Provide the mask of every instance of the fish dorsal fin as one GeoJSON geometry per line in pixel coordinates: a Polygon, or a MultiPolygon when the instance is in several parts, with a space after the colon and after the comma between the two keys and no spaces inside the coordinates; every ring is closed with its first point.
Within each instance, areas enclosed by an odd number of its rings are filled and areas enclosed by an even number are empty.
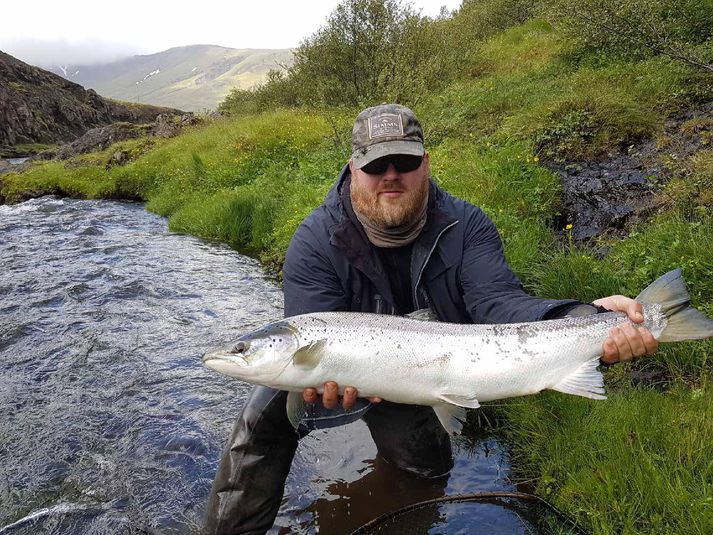
{"type": "Polygon", "coordinates": [[[287,417],[296,431],[301,421],[305,414],[306,403],[303,398],[302,392],[289,391],[287,396],[286,407],[287,417]]]}
{"type": "Polygon", "coordinates": [[[567,376],[558,383],[550,388],[552,389],[561,392],[599,400],[606,399],[602,374],[597,368],[599,364],[599,359],[595,358],[584,363],[572,373],[567,376]]]}
{"type": "Polygon", "coordinates": [[[409,318],[423,321],[440,321],[434,312],[429,308],[423,308],[410,313],[405,316],[409,318]]]}
{"type": "Polygon", "coordinates": [[[460,434],[463,428],[463,424],[466,420],[466,410],[462,407],[450,404],[440,404],[433,406],[433,409],[440,422],[449,435],[460,434]]]}
{"type": "Polygon", "coordinates": [[[299,367],[309,369],[315,368],[320,362],[322,350],[326,347],[327,341],[326,339],[319,339],[297,349],[293,355],[293,363],[299,367]]]}

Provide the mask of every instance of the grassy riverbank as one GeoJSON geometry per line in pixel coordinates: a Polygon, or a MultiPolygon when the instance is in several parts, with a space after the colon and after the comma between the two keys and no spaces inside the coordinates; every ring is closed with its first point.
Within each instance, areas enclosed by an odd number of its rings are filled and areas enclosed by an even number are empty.
{"type": "MultiPolygon", "coordinates": [[[[530,292],[546,297],[572,297],[588,300],[614,293],[634,295],[667,270],[682,266],[695,306],[713,317],[713,149],[713,119],[684,122],[680,127],[708,139],[696,152],[677,158],[667,156],[666,117],[713,100],[710,76],[666,57],[627,59],[576,54],[572,44],[545,22],[535,19],[478,42],[471,74],[455,79],[436,93],[426,94],[413,106],[423,122],[436,180],[447,190],[483,207],[496,223],[505,243],[507,258],[530,292]],[[592,159],[647,138],[655,138],[670,180],[658,185],[659,211],[637,225],[625,239],[602,238],[587,246],[577,247],[552,225],[561,208],[561,188],[557,177],[541,164],[548,161],[592,159]]],[[[547,393],[500,404],[521,478],[532,481],[539,493],[595,533],[713,533],[713,345],[712,341],[664,346],[655,357],[607,371],[608,402],[594,402],[557,393],[547,393]]],[[[86,198],[128,198],[145,200],[148,209],[167,217],[171,229],[225,242],[278,268],[295,226],[322,200],[349,155],[350,126],[358,107],[316,110],[304,107],[253,113],[213,120],[169,140],[123,142],[105,151],[64,162],[37,163],[22,174],[2,176],[0,193],[7,201],[48,192],[86,198]],[[136,158],[125,166],[106,167],[112,153],[124,147],[136,158]]]]}

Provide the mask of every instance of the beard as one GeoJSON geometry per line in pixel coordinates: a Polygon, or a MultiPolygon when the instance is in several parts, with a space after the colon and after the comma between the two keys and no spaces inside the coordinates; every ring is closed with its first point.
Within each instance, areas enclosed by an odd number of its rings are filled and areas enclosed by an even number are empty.
{"type": "Polygon", "coordinates": [[[389,229],[412,223],[421,213],[428,194],[429,182],[425,175],[423,179],[414,189],[407,189],[400,179],[390,181],[382,187],[381,192],[394,188],[404,192],[400,197],[392,200],[379,196],[379,192],[372,191],[352,180],[350,188],[351,201],[355,210],[370,220],[372,224],[382,228],[389,229]]]}

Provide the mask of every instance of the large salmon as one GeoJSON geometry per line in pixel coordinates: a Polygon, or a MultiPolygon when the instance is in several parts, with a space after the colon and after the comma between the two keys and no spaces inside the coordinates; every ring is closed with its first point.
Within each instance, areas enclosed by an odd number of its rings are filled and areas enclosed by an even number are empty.
{"type": "MultiPolygon", "coordinates": [[[[598,369],[603,344],[611,328],[627,322],[626,314],[615,312],[539,322],[490,325],[457,324],[423,321],[415,318],[361,313],[327,312],[301,315],[274,322],[243,336],[228,350],[210,352],[202,358],[206,365],[220,372],[249,382],[289,391],[287,409],[290,420],[296,428],[304,412],[302,390],[332,380],[343,386],[350,385],[357,388],[361,397],[377,396],[394,402],[432,406],[448,433],[460,432],[465,416],[464,408],[477,408],[480,402],[532,394],[548,389],[595,399],[605,399],[602,375],[598,369]]],[[[644,325],[661,342],[713,338],[713,320],[693,309],[678,268],[657,279],[636,298],[644,308],[644,325]]]]}

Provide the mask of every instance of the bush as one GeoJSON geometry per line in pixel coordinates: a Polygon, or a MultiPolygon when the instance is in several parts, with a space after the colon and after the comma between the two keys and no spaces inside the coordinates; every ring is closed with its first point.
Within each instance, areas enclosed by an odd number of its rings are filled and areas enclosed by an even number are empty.
{"type": "Polygon", "coordinates": [[[521,0],[512,2],[503,0],[467,1],[452,17],[426,18],[398,0],[344,0],[335,8],[326,25],[300,45],[295,52],[295,64],[285,73],[274,71],[269,74],[265,83],[253,90],[234,89],[218,107],[222,112],[235,115],[262,111],[279,106],[287,107],[305,105],[362,107],[381,101],[400,102],[414,105],[427,93],[435,91],[457,78],[473,71],[473,65],[483,61],[476,51],[478,42],[505,29],[522,23],[532,15],[532,3],[521,0]]]}
{"type": "Polygon", "coordinates": [[[713,73],[713,3],[707,0],[558,0],[546,8],[546,13],[561,25],[562,29],[577,41],[586,50],[633,59],[638,59],[654,55],[664,55],[713,73]]]}

